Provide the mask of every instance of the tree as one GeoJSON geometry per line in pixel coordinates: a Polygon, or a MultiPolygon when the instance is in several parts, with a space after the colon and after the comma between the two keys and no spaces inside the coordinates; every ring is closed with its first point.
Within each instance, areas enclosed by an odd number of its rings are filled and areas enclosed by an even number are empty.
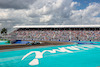
{"type": "Polygon", "coordinates": [[[1,34],[6,35],[7,35],[7,30],[8,29],[4,28],[1,30],[1,34]]]}

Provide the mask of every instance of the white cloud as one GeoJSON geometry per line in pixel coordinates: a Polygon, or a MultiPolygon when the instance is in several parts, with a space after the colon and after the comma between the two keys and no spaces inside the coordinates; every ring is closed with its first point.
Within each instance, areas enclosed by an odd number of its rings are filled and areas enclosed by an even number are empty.
{"type": "Polygon", "coordinates": [[[57,0],[54,4],[53,2],[53,6],[56,8],[58,8],[62,5],[63,1],[64,0],[57,0]]]}
{"type": "Polygon", "coordinates": [[[47,22],[51,20],[52,16],[53,15],[47,15],[49,16],[45,15],[40,18],[40,22],[47,22]]]}
{"type": "Polygon", "coordinates": [[[100,22],[100,17],[94,17],[100,14],[100,7],[99,9],[100,5],[100,4],[96,3],[92,3],[94,4],[90,4],[87,8],[86,6],[86,9],[80,10],[72,10],[73,15],[70,17],[73,21],[74,19],[74,23],[75,22],[78,24],[100,24],[99,20],[100,22]]]}
{"type": "Polygon", "coordinates": [[[9,11],[5,9],[6,10],[0,9],[0,19],[4,19],[8,18],[8,15],[9,11]]]}
{"type": "Polygon", "coordinates": [[[79,3],[77,2],[72,2],[70,6],[71,7],[73,7],[79,3]]]}
{"type": "Polygon", "coordinates": [[[92,3],[84,9],[78,10],[77,10],[73,8],[77,8],[73,6],[81,4],[77,2],[73,2],[72,0],[36,0],[32,5],[31,4],[29,9],[21,9],[17,10],[11,9],[0,9],[0,23],[2,23],[1,29],[3,27],[8,27],[6,28],[10,29],[15,25],[33,25],[31,24],[35,25],[36,23],[36,25],[43,24],[41,25],[46,24],[52,24],[56,25],[55,24],[61,25],[65,24],[64,25],[68,24],[66,25],[71,24],[100,24],[100,17],[96,17],[99,13],[100,15],[100,4],[96,3],[92,3]]]}
{"type": "Polygon", "coordinates": [[[0,22],[0,27],[2,25],[0,22]]]}

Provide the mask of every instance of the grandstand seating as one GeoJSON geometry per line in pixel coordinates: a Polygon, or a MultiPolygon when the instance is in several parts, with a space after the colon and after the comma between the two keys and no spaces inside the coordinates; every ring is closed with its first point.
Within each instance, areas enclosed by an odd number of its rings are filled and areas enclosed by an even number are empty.
{"type": "Polygon", "coordinates": [[[89,40],[94,41],[100,41],[100,30],[33,30],[35,29],[31,30],[33,29],[29,30],[24,30],[26,29],[22,30],[23,29],[19,30],[16,30],[9,34],[9,36],[16,35],[16,38],[20,40],[35,40],[50,41],[67,41],[71,40],[76,41],[78,40],[85,41],[83,40],[87,41],[91,41],[89,40]]]}

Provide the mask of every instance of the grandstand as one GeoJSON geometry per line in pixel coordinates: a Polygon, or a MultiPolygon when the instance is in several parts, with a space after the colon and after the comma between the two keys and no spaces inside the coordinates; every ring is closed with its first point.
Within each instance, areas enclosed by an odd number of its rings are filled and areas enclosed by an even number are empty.
{"type": "Polygon", "coordinates": [[[17,30],[15,30],[8,35],[8,39],[15,38],[19,40],[33,40],[48,41],[80,41],[78,40],[83,41],[100,41],[100,25],[32,25],[28,26],[15,26],[13,27],[17,30]]]}

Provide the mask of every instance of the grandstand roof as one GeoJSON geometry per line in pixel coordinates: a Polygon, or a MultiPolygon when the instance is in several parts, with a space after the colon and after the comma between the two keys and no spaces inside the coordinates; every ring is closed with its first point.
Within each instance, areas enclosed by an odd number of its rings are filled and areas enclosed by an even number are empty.
{"type": "Polygon", "coordinates": [[[100,28],[100,25],[28,25],[26,26],[15,26],[12,28],[100,28]]]}

